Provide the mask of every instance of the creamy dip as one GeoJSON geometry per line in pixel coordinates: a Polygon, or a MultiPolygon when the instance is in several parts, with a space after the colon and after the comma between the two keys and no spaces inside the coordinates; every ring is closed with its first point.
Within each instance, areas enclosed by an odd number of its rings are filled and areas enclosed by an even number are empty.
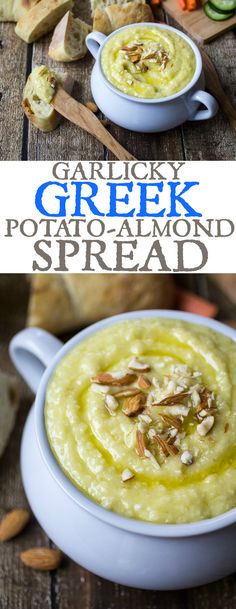
{"type": "Polygon", "coordinates": [[[181,36],[167,29],[147,26],[135,26],[121,31],[111,37],[104,46],[101,56],[102,69],[108,81],[118,89],[126,94],[140,98],[163,98],[173,95],[180,91],[192,80],[196,67],[195,55],[191,47],[181,36]]]}
{"type": "MultiPolygon", "coordinates": [[[[35,97],[39,100],[48,104],[51,102],[56,92],[57,78],[56,74],[45,66],[41,66],[37,67],[32,71],[31,75],[31,79],[35,97]]],[[[37,99],[34,100],[37,101],[37,99]]]]}
{"type": "Polygon", "coordinates": [[[149,522],[170,523],[185,523],[215,516],[236,506],[236,451],[235,444],[236,422],[236,344],[230,339],[205,327],[175,320],[153,318],[122,321],[96,333],[73,348],[61,361],[52,375],[46,395],[45,416],[47,434],[51,448],[62,469],[74,484],[97,503],[120,514],[149,522]]]}

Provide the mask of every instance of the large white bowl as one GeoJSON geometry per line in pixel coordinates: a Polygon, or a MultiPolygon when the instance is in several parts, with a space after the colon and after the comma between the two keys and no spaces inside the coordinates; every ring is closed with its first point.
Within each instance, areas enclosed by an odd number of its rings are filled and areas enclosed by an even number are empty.
{"type": "Polygon", "coordinates": [[[118,125],[127,129],[140,132],[160,132],[177,126],[188,120],[205,120],[214,116],[218,109],[218,104],[214,97],[204,90],[205,82],[202,64],[201,55],[195,43],[185,34],[177,29],[162,23],[142,23],[125,26],[107,36],[99,32],[94,31],[87,36],[86,41],[87,46],[96,61],[91,75],[91,88],[94,99],[101,111],[111,120],[118,125]],[[185,40],[191,47],[195,55],[196,67],[192,80],[180,91],[168,97],[157,99],[138,98],[125,94],[113,86],[104,75],[101,64],[101,54],[105,43],[119,32],[128,28],[145,26],[173,32],[185,40]],[[205,107],[201,111],[199,108],[201,103],[205,107]]]}
{"type": "Polygon", "coordinates": [[[63,346],[61,342],[43,330],[37,329],[26,329],[15,336],[10,345],[11,358],[20,373],[36,394],[35,403],[30,412],[23,433],[21,453],[21,468],[24,488],[34,514],[50,538],[71,558],[82,566],[103,577],[118,583],[141,588],[165,590],[196,586],[216,580],[233,572],[236,568],[236,508],[216,517],[188,524],[169,525],[148,523],[124,517],[105,509],[86,496],[66,477],[52,453],[47,438],[44,421],[44,407],[47,385],[54,369],[62,358],[78,343],[99,330],[121,320],[153,317],[178,319],[206,326],[226,335],[236,342],[236,331],[218,322],[187,313],[161,310],[150,310],[123,314],[100,321],[79,333],[63,346]]]}

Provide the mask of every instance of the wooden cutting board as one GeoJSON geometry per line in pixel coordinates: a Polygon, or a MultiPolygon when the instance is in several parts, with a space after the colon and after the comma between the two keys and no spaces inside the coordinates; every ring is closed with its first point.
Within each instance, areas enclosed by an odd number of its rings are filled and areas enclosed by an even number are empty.
{"type": "Polygon", "coordinates": [[[205,14],[202,7],[192,12],[182,11],[179,7],[176,0],[163,0],[163,7],[168,14],[173,18],[192,36],[202,43],[208,42],[216,38],[236,26],[236,14],[232,17],[224,22],[217,22],[208,18],[205,14]]]}

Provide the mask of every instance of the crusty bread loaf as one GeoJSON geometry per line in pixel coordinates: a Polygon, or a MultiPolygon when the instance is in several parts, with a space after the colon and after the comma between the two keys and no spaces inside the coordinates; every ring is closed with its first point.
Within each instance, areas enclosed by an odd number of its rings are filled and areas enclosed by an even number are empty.
{"type": "Polygon", "coordinates": [[[17,412],[18,404],[18,393],[16,380],[13,376],[1,371],[0,372],[0,457],[5,449],[10,436],[12,430],[14,426],[17,412]]]}
{"type": "MultiPolygon", "coordinates": [[[[92,16],[97,8],[102,8],[110,5],[114,3],[114,0],[90,0],[92,14],[92,16]]],[[[116,0],[116,4],[119,6],[123,5],[132,0],[116,0]]],[[[146,0],[140,0],[140,3],[145,4],[146,2],[146,0]]]]}
{"type": "Polygon", "coordinates": [[[75,18],[69,10],[55,28],[48,53],[50,57],[56,61],[70,62],[71,61],[77,60],[85,56],[87,49],[85,42],[85,38],[92,28],[86,23],[78,18],[75,18]]]}
{"type": "Polygon", "coordinates": [[[152,11],[149,5],[137,2],[129,2],[122,5],[112,4],[106,7],[97,8],[94,13],[93,24],[93,29],[102,32],[108,36],[113,31],[128,24],[146,22],[151,22],[154,20],[152,11]]]}
{"type": "Polygon", "coordinates": [[[129,274],[88,274],[38,274],[31,276],[31,294],[28,313],[28,325],[41,327],[56,333],[75,329],[94,322],[102,318],[127,311],[157,308],[171,308],[174,304],[174,290],[172,277],[168,275],[129,274]]]}
{"type": "Polygon", "coordinates": [[[10,21],[16,22],[27,12],[34,6],[42,0],[0,0],[0,22],[12,22],[10,21]]]}
{"type": "Polygon", "coordinates": [[[57,24],[66,12],[72,8],[73,4],[73,0],[42,0],[21,17],[16,26],[15,31],[18,36],[28,43],[32,43],[52,30],[57,24]]]}
{"type": "MultiPolygon", "coordinates": [[[[22,105],[27,118],[38,128],[42,131],[47,132],[54,130],[60,122],[60,115],[55,110],[52,105],[39,97],[35,89],[35,82],[37,78],[41,76],[43,70],[45,70],[45,66],[40,66],[35,68],[28,78],[24,89],[22,105]]],[[[53,72],[59,85],[63,87],[68,93],[71,93],[73,86],[73,79],[66,73],[61,73],[53,72]]]]}

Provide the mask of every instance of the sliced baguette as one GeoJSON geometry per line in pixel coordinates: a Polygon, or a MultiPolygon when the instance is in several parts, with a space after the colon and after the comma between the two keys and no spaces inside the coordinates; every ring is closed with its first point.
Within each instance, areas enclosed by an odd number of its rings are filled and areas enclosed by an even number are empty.
{"type": "Polygon", "coordinates": [[[66,12],[72,8],[73,4],[73,0],[41,0],[37,5],[32,8],[25,14],[21,17],[16,26],[15,31],[18,36],[28,43],[32,43],[52,30],[57,24],[66,12]]]}
{"type": "Polygon", "coordinates": [[[78,18],[73,17],[73,15],[69,10],[58,24],[54,31],[51,43],[49,47],[48,55],[56,61],[67,62],[77,60],[85,56],[87,49],[85,42],[85,38],[92,28],[86,23],[78,18]]]}
{"type": "Polygon", "coordinates": [[[133,23],[150,22],[154,21],[152,10],[149,5],[137,2],[131,2],[121,5],[113,4],[106,7],[96,9],[94,14],[93,23],[93,29],[102,32],[107,35],[119,28],[133,23]]]}
{"type": "Polygon", "coordinates": [[[40,2],[40,0],[0,0],[0,22],[16,22],[27,12],[34,6],[40,2]]]}
{"type": "Polygon", "coordinates": [[[64,332],[90,324],[100,319],[126,311],[160,308],[171,308],[174,304],[175,292],[171,275],[149,274],[133,274],[100,273],[90,274],[84,273],[46,274],[31,275],[31,293],[28,314],[27,325],[41,327],[55,333],[64,332]]]}
{"type": "MultiPolygon", "coordinates": [[[[114,0],[90,0],[92,15],[93,15],[96,9],[99,8],[103,8],[108,6],[112,4],[114,4],[114,0]]],[[[116,0],[116,4],[119,6],[120,6],[130,1],[128,0],[116,0]]],[[[140,3],[145,4],[146,2],[146,0],[140,0],[140,3]]],[[[129,0],[131,1],[133,0],[129,0]]]]}
{"type": "MultiPolygon", "coordinates": [[[[54,130],[59,124],[61,117],[54,109],[50,102],[48,102],[40,98],[36,92],[36,88],[37,78],[41,77],[43,72],[46,69],[45,66],[40,66],[35,68],[29,76],[24,89],[22,105],[24,111],[28,119],[39,129],[44,132],[48,132],[54,130]]],[[[68,93],[71,93],[74,81],[68,73],[55,73],[54,71],[53,75],[56,79],[57,83],[63,87],[68,93]]]]}

